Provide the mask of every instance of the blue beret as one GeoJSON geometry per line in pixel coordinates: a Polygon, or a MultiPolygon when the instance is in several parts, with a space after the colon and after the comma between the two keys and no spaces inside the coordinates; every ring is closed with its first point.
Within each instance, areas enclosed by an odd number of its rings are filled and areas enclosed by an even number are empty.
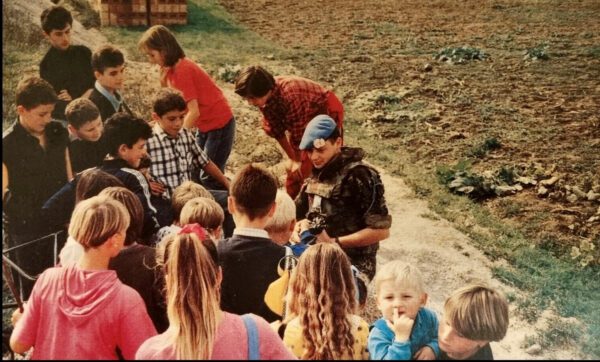
{"type": "Polygon", "coordinates": [[[299,146],[300,150],[312,149],[314,145],[314,141],[318,139],[326,139],[333,133],[337,126],[334,120],[330,116],[326,115],[318,115],[311,120],[307,125],[305,130],[301,141],[299,146]]]}

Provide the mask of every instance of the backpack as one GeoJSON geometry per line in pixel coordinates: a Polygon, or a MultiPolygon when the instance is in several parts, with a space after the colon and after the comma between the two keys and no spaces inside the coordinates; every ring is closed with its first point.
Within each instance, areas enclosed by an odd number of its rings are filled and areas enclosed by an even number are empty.
{"type": "Polygon", "coordinates": [[[246,328],[247,333],[248,355],[248,360],[260,360],[259,339],[258,329],[255,322],[251,316],[251,314],[245,314],[241,316],[243,321],[246,328]]]}

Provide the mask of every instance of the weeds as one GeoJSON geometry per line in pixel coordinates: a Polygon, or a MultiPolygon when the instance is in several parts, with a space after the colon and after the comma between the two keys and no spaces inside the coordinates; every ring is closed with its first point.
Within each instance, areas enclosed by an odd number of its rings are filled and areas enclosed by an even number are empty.
{"type": "Polygon", "coordinates": [[[548,60],[549,58],[549,54],[548,56],[547,50],[549,47],[546,43],[542,43],[536,47],[528,49],[524,52],[524,60],[529,60],[533,61],[542,60],[548,60]]]}
{"type": "Polygon", "coordinates": [[[501,148],[502,146],[500,142],[497,138],[493,137],[492,138],[488,138],[481,144],[471,149],[467,152],[467,156],[471,157],[480,158],[484,157],[488,152],[501,148]]]}
{"type": "Polygon", "coordinates": [[[583,336],[584,332],[580,326],[573,322],[564,320],[563,318],[557,317],[553,317],[548,320],[548,328],[542,330],[538,330],[538,336],[537,341],[542,348],[551,348],[560,347],[577,344],[583,336]]]}
{"type": "Polygon", "coordinates": [[[488,54],[479,49],[466,46],[461,47],[453,48],[445,48],[440,51],[432,57],[436,60],[449,63],[450,64],[464,64],[470,61],[475,60],[484,60],[490,57],[488,54]]]}

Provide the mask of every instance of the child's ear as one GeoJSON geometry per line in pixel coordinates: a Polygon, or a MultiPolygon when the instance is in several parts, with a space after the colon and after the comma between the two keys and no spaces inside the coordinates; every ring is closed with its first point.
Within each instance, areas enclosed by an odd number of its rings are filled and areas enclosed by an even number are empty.
{"type": "Polygon", "coordinates": [[[423,293],[421,296],[421,306],[425,306],[427,302],[428,298],[428,294],[427,293],[423,293]]]}
{"type": "Polygon", "coordinates": [[[227,202],[228,206],[228,209],[231,214],[234,214],[236,211],[235,201],[233,197],[232,196],[228,196],[227,202]]]}
{"type": "Polygon", "coordinates": [[[70,134],[75,136],[76,135],[76,131],[77,131],[70,123],[69,125],[68,123],[67,128],[70,134]]]}
{"type": "Polygon", "coordinates": [[[126,153],[130,148],[125,144],[121,144],[118,148],[118,150],[117,152],[119,156],[119,158],[122,158],[122,155],[126,153]]]}
{"type": "Polygon", "coordinates": [[[18,105],[16,109],[18,114],[21,116],[28,110],[22,105],[18,105]]]}
{"type": "Polygon", "coordinates": [[[99,79],[102,75],[102,73],[96,70],[94,70],[94,75],[96,79],[99,79]]]}
{"type": "Polygon", "coordinates": [[[152,112],[151,115],[152,120],[157,121],[161,120],[160,119],[160,117],[156,112],[152,112]]]}

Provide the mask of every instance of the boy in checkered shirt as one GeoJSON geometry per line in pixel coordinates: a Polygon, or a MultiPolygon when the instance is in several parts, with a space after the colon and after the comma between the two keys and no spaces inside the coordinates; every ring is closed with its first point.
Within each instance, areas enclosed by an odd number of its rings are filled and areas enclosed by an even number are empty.
{"type": "Polygon", "coordinates": [[[197,143],[194,134],[183,127],[183,120],[187,110],[186,102],[178,91],[168,88],[164,88],[159,91],[154,100],[152,117],[155,122],[153,129],[153,136],[148,140],[147,151],[152,160],[151,173],[157,182],[153,188],[153,193],[158,194],[164,193],[169,198],[174,189],[185,181],[192,180],[196,181],[194,176],[202,169],[229,190],[229,181],[212,161],[208,159],[207,155],[197,143]]]}

